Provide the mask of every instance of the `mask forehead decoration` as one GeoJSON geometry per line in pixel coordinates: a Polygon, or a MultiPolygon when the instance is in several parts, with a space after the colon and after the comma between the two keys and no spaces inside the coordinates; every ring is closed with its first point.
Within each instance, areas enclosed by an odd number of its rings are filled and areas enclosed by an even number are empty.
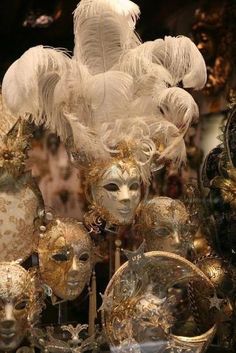
{"type": "Polygon", "coordinates": [[[54,295],[64,300],[72,300],[78,297],[90,280],[93,264],[93,246],[90,238],[86,230],[83,225],[75,220],[58,218],[49,225],[47,231],[41,235],[38,248],[40,273],[44,283],[51,288],[54,295]]]}
{"type": "Polygon", "coordinates": [[[192,244],[192,238],[189,215],[185,206],[181,201],[165,197],[155,197],[145,202],[144,201],[139,210],[136,219],[137,219],[135,227],[139,236],[143,237],[146,241],[148,251],[156,250],[173,252],[186,257],[188,249],[190,249],[192,244]]]}
{"type": "Polygon", "coordinates": [[[11,262],[0,262],[0,274],[1,278],[0,289],[0,350],[6,352],[16,349],[38,319],[43,304],[42,299],[42,292],[39,283],[35,274],[28,272],[18,264],[11,262]]]}
{"type": "Polygon", "coordinates": [[[140,255],[143,259],[142,263],[129,257],[129,263],[124,264],[114,275],[108,285],[103,299],[102,316],[106,335],[111,348],[120,352],[126,351],[130,344],[137,346],[138,352],[149,350],[154,351],[158,349],[164,353],[172,351],[177,352],[204,352],[215,332],[216,326],[209,324],[205,330],[198,328],[196,322],[192,323],[191,299],[188,295],[188,288],[190,283],[205,287],[204,296],[209,311],[211,306],[209,300],[214,294],[214,287],[208,278],[193,264],[178,255],[156,251],[140,255]],[[133,288],[126,290],[129,285],[133,288]],[[184,308],[180,305],[184,301],[184,308]],[[131,283],[130,276],[134,279],[131,283]],[[135,267],[133,261],[137,262],[135,267]]]}

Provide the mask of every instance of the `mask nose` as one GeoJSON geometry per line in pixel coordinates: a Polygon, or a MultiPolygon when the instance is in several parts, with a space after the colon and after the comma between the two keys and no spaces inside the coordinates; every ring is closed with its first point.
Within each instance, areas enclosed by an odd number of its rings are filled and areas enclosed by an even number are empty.
{"type": "Polygon", "coordinates": [[[121,187],[119,197],[119,201],[123,202],[124,203],[128,203],[130,200],[130,195],[129,191],[128,186],[125,185],[121,187]]]}
{"type": "Polygon", "coordinates": [[[69,271],[69,276],[74,277],[78,275],[79,271],[78,265],[77,263],[76,256],[74,256],[73,259],[71,267],[69,271]]]}
{"type": "Polygon", "coordinates": [[[181,243],[179,235],[177,231],[174,231],[173,236],[173,241],[175,245],[179,245],[181,243]]]}
{"type": "Polygon", "coordinates": [[[16,321],[15,320],[13,313],[13,305],[10,303],[9,303],[5,305],[5,318],[0,323],[0,327],[3,329],[10,330],[8,329],[13,329],[16,321]]]}

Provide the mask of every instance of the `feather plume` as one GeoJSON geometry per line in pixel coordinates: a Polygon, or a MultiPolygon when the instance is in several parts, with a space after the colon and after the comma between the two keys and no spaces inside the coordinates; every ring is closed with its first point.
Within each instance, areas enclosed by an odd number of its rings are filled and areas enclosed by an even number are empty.
{"type": "Polygon", "coordinates": [[[137,18],[138,20],[140,13],[139,6],[131,1],[127,0],[81,0],[74,12],[75,27],[77,27],[77,22],[78,18],[82,18],[86,19],[97,15],[102,13],[106,11],[110,11],[118,15],[125,17],[131,23],[135,26],[137,18]]]}
{"type": "Polygon", "coordinates": [[[74,13],[74,22],[75,44],[74,55],[76,59],[80,61],[88,67],[90,73],[95,74],[105,72],[111,68],[119,59],[122,53],[130,47],[132,47],[139,42],[133,31],[133,26],[130,26],[128,16],[136,18],[135,14],[135,10],[137,6],[133,4],[134,9],[132,10],[131,2],[126,0],[113,1],[109,0],[86,0],[80,2],[74,13]],[[127,7],[121,7],[127,3],[127,7]]]}
{"type": "Polygon", "coordinates": [[[139,116],[151,115],[157,113],[157,111],[155,103],[152,97],[153,96],[140,96],[140,97],[135,99],[131,102],[130,109],[130,115],[139,116]]]}
{"type": "Polygon", "coordinates": [[[164,40],[160,39],[153,41],[146,42],[138,46],[128,53],[125,56],[121,64],[121,70],[127,67],[134,72],[145,64],[147,66],[146,62],[160,65],[168,71],[171,77],[171,81],[169,78],[167,81],[171,86],[176,86],[182,81],[184,88],[193,88],[197,90],[203,88],[206,82],[207,77],[206,72],[206,66],[203,58],[200,52],[194,43],[188,38],[183,36],[175,37],[166,36],[164,40]]]}
{"type": "Polygon", "coordinates": [[[34,117],[39,115],[43,108],[40,104],[40,99],[38,89],[38,83],[42,76],[50,72],[54,72],[59,74],[67,70],[70,64],[70,60],[64,52],[50,48],[45,48],[42,46],[37,46],[28,50],[15,62],[11,66],[5,74],[2,85],[2,93],[4,101],[11,113],[17,116],[28,114],[32,114],[34,117]]]}
{"type": "Polygon", "coordinates": [[[150,81],[157,83],[157,82],[161,83],[162,82],[167,85],[172,86],[173,82],[172,77],[170,73],[166,68],[161,65],[150,62],[149,58],[139,54],[137,49],[132,49],[128,51],[121,57],[119,62],[116,67],[121,71],[123,71],[131,75],[137,82],[137,91],[143,86],[144,91],[148,82],[148,89],[150,86],[150,81]]]}
{"type": "Polygon", "coordinates": [[[71,145],[75,146],[81,152],[86,156],[86,160],[91,161],[98,159],[101,160],[109,159],[110,157],[109,153],[104,146],[101,140],[100,136],[96,131],[89,127],[85,125],[81,124],[77,116],[73,116],[72,114],[64,114],[70,123],[70,126],[72,130],[72,134],[73,142],[69,141],[71,145]]]}
{"type": "Polygon", "coordinates": [[[156,142],[157,148],[158,157],[156,161],[155,161],[158,166],[167,160],[172,162],[177,168],[183,164],[186,160],[186,149],[185,145],[184,136],[174,124],[168,121],[159,119],[157,121],[156,117],[152,117],[151,119],[153,122],[150,121],[149,124],[151,133],[150,137],[156,142]],[[160,152],[158,147],[158,146],[160,146],[160,152]]]}
{"type": "Polygon", "coordinates": [[[186,88],[193,88],[197,90],[201,89],[204,87],[207,78],[206,67],[204,60],[200,52],[194,43],[188,38],[184,36],[174,37],[166,36],[163,41],[158,40],[154,41],[153,60],[155,62],[160,63],[170,72],[176,83],[182,82],[185,89],[186,88]]]}
{"type": "Polygon", "coordinates": [[[85,65],[87,66],[91,74],[96,74],[105,72],[111,68],[118,60],[123,50],[121,41],[122,35],[125,37],[127,33],[126,29],[127,25],[123,18],[118,17],[108,13],[105,13],[98,16],[87,19],[79,28],[79,34],[76,40],[74,54],[76,59],[81,61],[85,65]]]}
{"type": "Polygon", "coordinates": [[[173,87],[164,89],[161,87],[157,86],[154,91],[155,93],[154,98],[153,98],[157,108],[163,116],[166,119],[171,122],[179,129],[185,134],[187,130],[192,121],[197,119],[199,115],[198,107],[196,103],[192,97],[189,93],[182,89],[177,87],[173,87]]]}
{"type": "Polygon", "coordinates": [[[105,73],[96,75],[91,78],[87,85],[87,93],[89,101],[92,101],[91,106],[93,117],[93,121],[96,126],[100,124],[104,121],[112,121],[128,112],[130,103],[133,98],[133,80],[131,76],[122,72],[114,71],[110,71],[105,73]]]}

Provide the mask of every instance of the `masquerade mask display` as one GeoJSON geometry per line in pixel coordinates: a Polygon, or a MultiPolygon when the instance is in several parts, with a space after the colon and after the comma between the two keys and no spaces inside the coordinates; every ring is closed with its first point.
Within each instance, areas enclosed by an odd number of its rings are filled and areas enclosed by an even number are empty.
{"type": "Polygon", "coordinates": [[[56,221],[51,224],[45,233],[40,236],[39,246],[38,248],[40,273],[44,283],[52,289],[53,294],[64,300],[73,300],[79,296],[90,279],[93,263],[93,247],[89,236],[83,225],[75,220],[67,219],[56,219],[56,221]]]}
{"type": "Polygon", "coordinates": [[[190,230],[189,217],[185,205],[180,201],[165,197],[155,197],[145,202],[141,206],[137,216],[137,223],[135,226],[137,233],[145,239],[148,251],[158,250],[163,251],[172,252],[180,255],[186,257],[188,251],[192,245],[192,236],[190,230]]]}
{"type": "MultiPolygon", "coordinates": [[[[102,309],[105,332],[112,350],[119,352],[166,352],[199,353],[204,352],[213,337],[216,327],[209,325],[205,331],[200,331],[192,318],[191,305],[191,298],[187,296],[189,283],[194,283],[205,288],[204,295],[208,310],[212,311],[210,299],[214,292],[211,282],[196,266],[177,255],[163,252],[152,252],[144,254],[136,252],[132,254],[128,254],[129,262],[124,264],[115,274],[109,283],[104,296],[102,309]]],[[[195,308],[197,311],[197,302],[195,308]]]]}
{"type": "Polygon", "coordinates": [[[27,333],[27,332],[38,318],[39,312],[40,314],[42,304],[39,298],[39,288],[36,287],[36,280],[32,275],[20,266],[14,263],[4,262],[0,262],[0,279],[1,277],[0,286],[0,352],[8,352],[17,348],[27,333]]]}

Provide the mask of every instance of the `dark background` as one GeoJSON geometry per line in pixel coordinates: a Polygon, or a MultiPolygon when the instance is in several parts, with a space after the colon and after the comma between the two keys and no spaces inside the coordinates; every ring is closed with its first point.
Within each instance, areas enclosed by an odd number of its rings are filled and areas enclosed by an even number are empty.
{"type": "MultiPolygon", "coordinates": [[[[0,0],[0,80],[11,63],[15,60],[26,50],[30,47],[40,44],[56,47],[62,47],[73,51],[73,18],[72,13],[79,0],[0,0]],[[41,15],[46,15],[51,17],[53,22],[43,28],[35,27],[34,20],[41,15]],[[30,19],[34,18],[31,24],[30,19]]],[[[135,0],[141,9],[141,17],[137,25],[137,30],[143,41],[155,39],[163,36],[167,34],[184,34],[191,35],[191,25],[194,20],[194,12],[200,3],[200,0],[194,0],[190,1],[184,0],[167,0],[163,1],[153,0],[135,0]]]]}

